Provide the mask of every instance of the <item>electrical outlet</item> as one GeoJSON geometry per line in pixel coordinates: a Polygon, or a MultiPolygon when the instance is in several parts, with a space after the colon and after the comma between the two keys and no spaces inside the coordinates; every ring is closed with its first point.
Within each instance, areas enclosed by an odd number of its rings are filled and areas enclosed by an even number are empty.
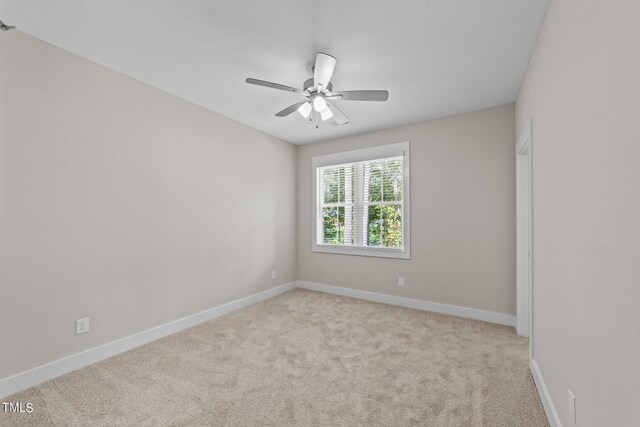
{"type": "Polygon", "coordinates": [[[82,318],[84,319],[80,319],[76,320],[76,335],[88,332],[89,330],[89,318],[82,318]]]}
{"type": "Polygon", "coordinates": [[[402,277],[398,277],[398,286],[400,287],[404,287],[405,285],[404,278],[402,277]]]}
{"type": "Polygon", "coordinates": [[[572,418],[574,424],[576,424],[576,414],[575,397],[572,391],[569,388],[568,392],[569,406],[570,414],[572,418]]]}
{"type": "Polygon", "coordinates": [[[271,277],[272,279],[276,279],[276,270],[273,270],[271,274],[271,277]]]}

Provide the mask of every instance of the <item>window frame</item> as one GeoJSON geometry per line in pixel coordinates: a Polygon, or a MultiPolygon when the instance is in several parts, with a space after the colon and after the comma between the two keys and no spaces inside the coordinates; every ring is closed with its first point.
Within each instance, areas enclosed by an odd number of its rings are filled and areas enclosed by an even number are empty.
{"type": "Polygon", "coordinates": [[[312,157],[312,219],[311,223],[312,252],[402,259],[410,259],[410,162],[409,141],[397,143],[312,157]],[[321,192],[317,190],[318,168],[340,165],[346,163],[369,161],[399,156],[403,156],[403,182],[402,205],[402,232],[403,248],[383,248],[320,244],[317,243],[318,209],[320,202],[321,192]]]}

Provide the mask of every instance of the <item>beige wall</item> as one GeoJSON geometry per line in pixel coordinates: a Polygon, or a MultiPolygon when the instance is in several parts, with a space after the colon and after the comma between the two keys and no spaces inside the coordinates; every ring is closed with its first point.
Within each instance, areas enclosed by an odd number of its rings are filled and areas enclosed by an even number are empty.
{"type": "Polygon", "coordinates": [[[14,30],[0,36],[0,348],[0,379],[42,364],[295,279],[295,203],[296,147],[281,141],[14,30]],[[87,316],[92,320],[89,334],[74,336],[74,319],[87,316]],[[277,269],[278,280],[271,280],[271,269],[277,269]]]}
{"type": "Polygon", "coordinates": [[[298,278],[304,280],[515,315],[515,168],[514,107],[511,105],[309,145],[301,146],[298,155],[298,278]],[[411,260],[405,260],[319,253],[311,252],[311,186],[311,160],[312,156],[410,140],[411,206],[411,260]],[[405,288],[397,286],[398,276],[405,277],[405,288]]]}
{"type": "Polygon", "coordinates": [[[516,105],[516,130],[513,124],[514,108],[507,106],[305,146],[295,147],[13,30],[0,38],[0,378],[280,284],[300,279],[505,313],[515,314],[515,209],[514,140],[531,116],[534,120],[534,316],[536,359],[564,426],[570,425],[566,389],[575,391],[579,426],[632,426],[640,419],[638,383],[640,351],[640,201],[638,186],[640,179],[640,5],[637,1],[553,0],[516,105]],[[311,253],[311,156],[407,140],[411,141],[412,185],[412,260],[401,260],[311,253]],[[91,333],[74,336],[74,319],[90,316],[91,333]],[[397,276],[405,277],[406,287],[396,287],[397,276]],[[245,224],[239,235],[229,225],[245,224]],[[269,279],[275,267],[279,279],[269,279]],[[228,175],[238,180],[231,187],[228,175]]]}
{"type": "Polygon", "coordinates": [[[534,229],[534,310],[535,356],[563,426],[573,425],[568,409],[567,390],[572,389],[576,398],[578,426],[636,426],[640,421],[640,263],[640,3],[636,0],[552,0],[517,102],[517,131],[521,131],[529,118],[533,117],[534,229]]]}

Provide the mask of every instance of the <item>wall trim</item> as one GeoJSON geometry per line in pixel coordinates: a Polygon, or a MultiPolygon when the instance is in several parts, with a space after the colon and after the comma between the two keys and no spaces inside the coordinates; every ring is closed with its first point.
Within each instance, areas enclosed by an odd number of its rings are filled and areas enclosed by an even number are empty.
{"type": "Polygon", "coordinates": [[[529,365],[531,373],[535,383],[546,414],[551,427],[562,427],[562,424],[556,411],[547,388],[544,381],[538,365],[534,359],[530,359],[529,365]]]}
{"type": "Polygon", "coordinates": [[[390,295],[361,290],[299,280],[296,285],[299,288],[328,293],[351,297],[364,300],[428,311],[460,317],[478,320],[515,327],[516,323],[516,316],[505,314],[464,307],[438,303],[417,299],[390,295]]]}
{"type": "MultiPolygon", "coordinates": [[[[317,283],[298,280],[285,284],[196,313],[126,337],[54,361],[0,380],[0,397],[4,397],[21,391],[33,386],[164,337],[237,310],[274,297],[295,288],[299,288],[351,297],[364,300],[445,314],[515,327],[516,317],[511,315],[427,301],[317,283]]],[[[533,375],[546,411],[550,419],[550,411],[555,414],[554,410],[536,366],[531,365],[533,375]]],[[[551,426],[561,427],[559,423],[551,426]]]]}
{"type": "Polygon", "coordinates": [[[296,287],[296,282],[291,282],[205,310],[126,337],[121,339],[92,348],[0,380],[0,398],[13,394],[51,379],[100,361],[188,328],[251,305],[274,297],[296,287]]]}

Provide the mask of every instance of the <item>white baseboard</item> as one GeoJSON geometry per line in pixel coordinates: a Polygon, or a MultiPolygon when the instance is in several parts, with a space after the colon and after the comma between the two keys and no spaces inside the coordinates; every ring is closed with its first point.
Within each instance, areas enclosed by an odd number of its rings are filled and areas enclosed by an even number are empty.
{"type": "Polygon", "coordinates": [[[207,310],[176,320],[142,332],[63,358],[15,375],[0,380],[0,398],[13,394],[46,381],[129,350],[174,333],[259,302],[269,299],[296,287],[296,282],[291,282],[207,310]]]}
{"type": "Polygon", "coordinates": [[[305,289],[341,295],[366,300],[479,320],[515,327],[516,321],[515,316],[409,298],[388,295],[304,281],[295,281],[188,316],[130,336],[69,356],[0,380],[0,398],[13,394],[46,381],[153,341],[228,313],[271,298],[297,287],[305,289]]]}
{"type": "Polygon", "coordinates": [[[297,281],[297,287],[310,290],[335,294],[370,301],[394,305],[456,316],[466,318],[515,327],[516,323],[516,317],[511,315],[445,304],[404,297],[395,296],[360,290],[329,285],[304,281],[297,281]]]}
{"type": "Polygon", "coordinates": [[[556,411],[538,366],[535,360],[531,359],[529,365],[534,380],[547,417],[551,427],[562,427],[559,417],[556,411]]]}

